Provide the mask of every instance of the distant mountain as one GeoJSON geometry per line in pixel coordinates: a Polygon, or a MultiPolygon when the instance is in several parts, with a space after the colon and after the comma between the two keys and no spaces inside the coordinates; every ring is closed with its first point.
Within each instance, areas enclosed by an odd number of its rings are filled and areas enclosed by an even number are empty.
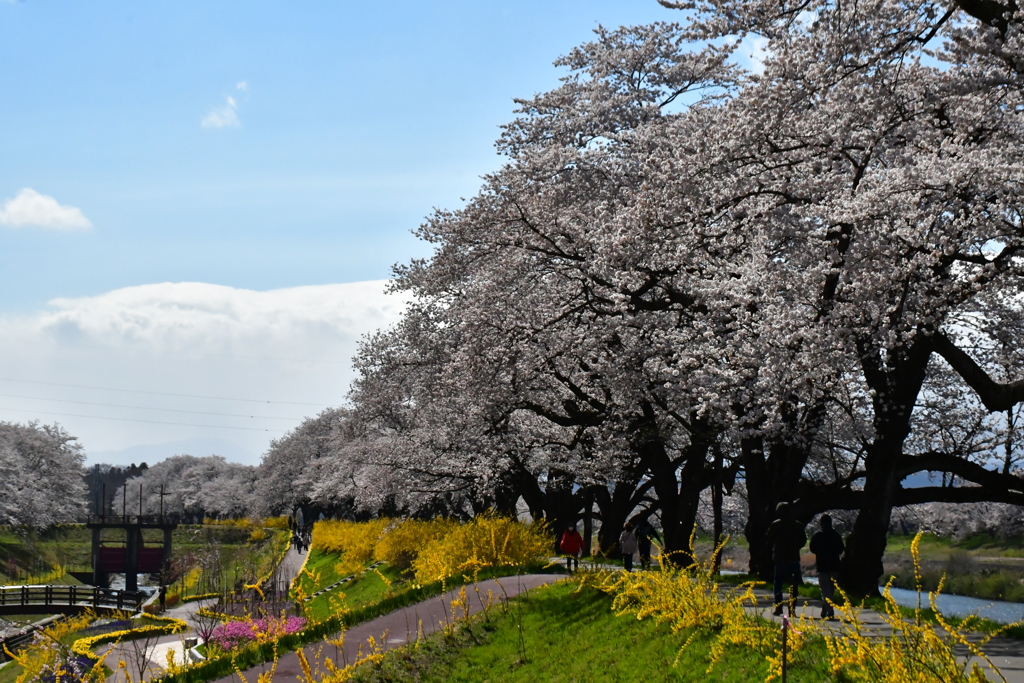
{"type": "Polygon", "coordinates": [[[87,451],[87,467],[101,462],[122,467],[133,463],[138,464],[142,462],[152,465],[174,455],[186,454],[196,456],[220,455],[229,461],[255,465],[259,463],[260,454],[232,442],[217,439],[203,438],[189,439],[158,444],[139,445],[120,450],[100,451],[87,451]]]}

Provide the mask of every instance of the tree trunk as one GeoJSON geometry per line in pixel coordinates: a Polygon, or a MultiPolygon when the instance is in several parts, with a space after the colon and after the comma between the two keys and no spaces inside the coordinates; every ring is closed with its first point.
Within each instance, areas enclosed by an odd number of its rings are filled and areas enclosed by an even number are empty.
{"type": "Polygon", "coordinates": [[[706,440],[691,436],[693,440],[684,453],[682,470],[677,477],[676,472],[677,464],[671,460],[661,441],[649,441],[644,444],[645,457],[661,507],[661,519],[665,544],[662,556],[668,563],[684,567],[689,566],[694,560],[690,545],[690,539],[694,530],[701,492],[711,483],[712,474],[706,466],[707,453],[710,445],[706,440]]]}
{"type": "Polygon", "coordinates": [[[618,539],[626,521],[636,505],[636,485],[630,482],[615,482],[610,493],[606,487],[597,487],[594,491],[594,499],[597,503],[600,512],[601,526],[598,533],[598,553],[607,557],[617,557],[619,552],[618,545],[618,539]]]}
{"type": "Polygon", "coordinates": [[[749,550],[749,573],[764,580],[770,580],[773,567],[770,546],[767,542],[767,530],[773,514],[775,503],[765,457],[763,439],[757,437],[745,439],[741,442],[741,455],[743,462],[748,503],[748,516],[744,531],[749,550]]]}
{"type": "MultiPolygon", "coordinates": [[[[723,461],[721,449],[716,445],[714,449],[714,479],[712,487],[713,528],[712,541],[714,550],[718,550],[722,542],[724,533],[723,522],[723,461]]],[[[719,572],[721,561],[720,553],[714,552],[715,563],[713,569],[715,573],[719,572]]]]}
{"type": "Polygon", "coordinates": [[[867,385],[874,391],[874,439],[865,460],[864,502],[858,514],[844,554],[840,582],[852,596],[879,595],[878,583],[884,571],[883,560],[892,508],[899,483],[899,462],[905,441],[911,430],[910,418],[924,379],[930,352],[918,344],[898,353],[889,351],[884,362],[880,350],[861,348],[861,360],[867,385]]]}
{"type": "Polygon", "coordinates": [[[866,465],[867,473],[864,489],[864,504],[859,511],[844,555],[840,581],[846,591],[855,596],[874,596],[879,594],[878,585],[884,570],[883,563],[894,495],[898,484],[895,471],[896,456],[887,449],[869,457],[866,465]]]}

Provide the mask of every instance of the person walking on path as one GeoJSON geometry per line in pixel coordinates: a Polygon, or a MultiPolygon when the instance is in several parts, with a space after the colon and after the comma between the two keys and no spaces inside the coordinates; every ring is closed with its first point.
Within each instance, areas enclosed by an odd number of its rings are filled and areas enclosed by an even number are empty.
{"type": "Polygon", "coordinates": [[[622,555],[624,568],[628,572],[632,572],[633,562],[633,556],[638,550],[637,538],[633,530],[632,524],[627,522],[624,527],[619,539],[619,545],[622,555]]]}
{"type": "Polygon", "coordinates": [[[579,565],[579,560],[583,547],[583,540],[576,528],[575,524],[568,526],[560,539],[560,550],[567,556],[566,563],[567,569],[571,574],[573,571],[573,564],[575,561],[575,567],[578,571],[579,565]]]}
{"type": "Polygon", "coordinates": [[[643,570],[649,570],[651,563],[651,553],[653,540],[655,539],[660,543],[662,539],[659,533],[650,523],[646,518],[634,518],[635,528],[640,565],[643,570]]]}
{"type": "Polygon", "coordinates": [[[822,514],[819,521],[820,529],[812,535],[809,547],[810,551],[815,554],[816,566],[823,603],[821,615],[823,619],[834,620],[834,576],[841,570],[841,556],[845,549],[843,541],[839,533],[834,530],[831,516],[827,514],[822,514]]]}
{"type": "Polygon", "coordinates": [[[768,528],[767,539],[772,547],[772,556],[774,564],[774,615],[779,616],[783,614],[783,588],[786,583],[790,584],[791,590],[795,595],[797,586],[802,582],[800,566],[800,552],[807,541],[804,525],[794,518],[790,503],[780,502],[776,508],[776,518],[768,528]]]}

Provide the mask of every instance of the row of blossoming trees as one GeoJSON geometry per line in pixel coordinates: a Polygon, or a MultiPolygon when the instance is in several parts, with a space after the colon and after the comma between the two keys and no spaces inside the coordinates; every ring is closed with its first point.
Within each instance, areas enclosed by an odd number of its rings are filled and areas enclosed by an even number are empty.
{"type": "Polygon", "coordinates": [[[559,87],[524,101],[497,143],[508,160],[460,210],[435,212],[419,230],[435,254],[397,268],[393,287],[414,297],[399,326],[366,339],[356,360],[359,373],[349,409],[325,412],[272,446],[261,471],[262,498],[284,506],[312,500],[425,514],[514,509],[518,501],[555,523],[576,521],[586,506],[596,505],[609,545],[620,524],[638,509],[656,508],[669,550],[684,549],[702,495],[745,490],[752,569],[763,571],[770,555],[763,536],[778,501],[794,500],[801,519],[836,508],[855,512],[842,579],[855,592],[875,590],[892,507],[930,501],[1024,503],[1014,432],[1024,394],[1021,366],[1024,164],[1024,8],[997,0],[878,0],[867,4],[820,0],[660,0],[685,22],[606,30],[556,63],[568,70],[559,87]],[[754,39],[767,46],[762,72],[738,68],[735,52],[754,39]],[[904,488],[901,481],[919,471],[952,474],[963,485],[904,488]]]}

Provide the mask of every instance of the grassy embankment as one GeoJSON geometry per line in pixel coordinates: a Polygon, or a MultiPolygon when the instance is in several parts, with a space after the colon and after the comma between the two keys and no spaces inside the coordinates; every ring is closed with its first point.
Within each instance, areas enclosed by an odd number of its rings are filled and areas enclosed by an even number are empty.
{"type": "MultiPolygon", "coordinates": [[[[310,599],[304,603],[305,615],[314,622],[320,622],[344,610],[357,610],[376,603],[389,596],[397,595],[409,587],[411,576],[385,563],[373,569],[366,565],[349,581],[320,595],[310,599]]],[[[315,547],[309,551],[304,571],[296,581],[296,590],[304,595],[310,595],[335,583],[346,576],[338,573],[337,569],[342,560],[342,552],[327,552],[315,547]]]]}
{"type": "MultiPolygon", "coordinates": [[[[418,646],[392,652],[378,665],[368,665],[357,671],[352,681],[367,683],[441,682],[446,681],[522,683],[559,680],[605,682],[713,680],[736,683],[767,679],[768,663],[750,648],[731,645],[707,677],[713,640],[711,632],[691,630],[674,633],[648,619],[614,615],[609,595],[590,588],[577,592],[574,583],[563,582],[516,597],[507,607],[493,606],[487,614],[467,623],[458,631],[425,639],[418,646]],[[680,653],[681,645],[689,640],[689,645],[680,653]]],[[[827,671],[828,658],[823,640],[805,644],[794,663],[788,680],[794,683],[832,680],[827,671]]]]}

